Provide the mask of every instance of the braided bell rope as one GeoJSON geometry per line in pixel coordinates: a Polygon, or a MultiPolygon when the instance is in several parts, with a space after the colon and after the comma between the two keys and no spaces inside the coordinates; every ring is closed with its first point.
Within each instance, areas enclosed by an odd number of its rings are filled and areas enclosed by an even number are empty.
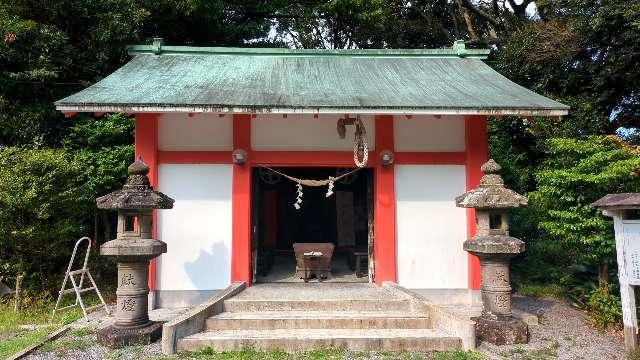
{"type": "Polygon", "coordinates": [[[358,114],[355,121],[354,144],[353,150],[354,154],[354,161],[355,165],[359,168],[363,168],[367,164],[368,158],[368,145],[366,139],[366,130],[364,125],[359,115],[358,114]],[[359,151],[362,151],[362,159],[360,159],[358,155],[359,151]]]}

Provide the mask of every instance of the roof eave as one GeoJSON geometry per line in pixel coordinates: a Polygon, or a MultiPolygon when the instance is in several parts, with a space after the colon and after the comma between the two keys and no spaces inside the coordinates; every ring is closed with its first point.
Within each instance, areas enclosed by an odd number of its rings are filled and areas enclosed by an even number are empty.
{"type": "Polygon", "coordinates": [[[56,109],[62,112],[96,112],[101,113],[114,112],[137,113],[174,113],[178,112],[189,113],[264,113],[289,114],[293,113],[306,114],[339,113],[380,114],[441,115],[493,115],[504,116],[508,115],[525,116],[564,116],[568,114],[568,107],[564,108],[480,108],[427,108],[379,107],[364,108],[352,107],[277,107],[249,106],[196,105],[145,105],[123,104],[73,104],[56,102],[56,109]]]}

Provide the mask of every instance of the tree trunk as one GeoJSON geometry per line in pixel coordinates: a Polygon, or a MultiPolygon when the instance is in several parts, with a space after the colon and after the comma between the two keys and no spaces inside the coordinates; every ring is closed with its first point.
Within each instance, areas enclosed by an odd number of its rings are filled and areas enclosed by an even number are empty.
{"type": "Polygon", "coordinates": [[[609,271],[608,263],[601,261],[598,266],[598,280],[599,286],[600,288],[604,288],[608,286],[608,269],[609,271]]]}
{"type": "Polygon", "coordinates": [[[22,299],[22,285],[23,275],[21,274],[19,275],[18,275],[16,279],[15,292],[15,304],[14,308],[15,312],[19,312],[21,307],[22,299]]]}
{"type": "Polygon", "coordinates": [[[112,240],[111,237],[111,224],[109,216],[109,213],[105,211],[101,211],[102,215],[102,224],[104,232],[104,242],[112,240]]]}

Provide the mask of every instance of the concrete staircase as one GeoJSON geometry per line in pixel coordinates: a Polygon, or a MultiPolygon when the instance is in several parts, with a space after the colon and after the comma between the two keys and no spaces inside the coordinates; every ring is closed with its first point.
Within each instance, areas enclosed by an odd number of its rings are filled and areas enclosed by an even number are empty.
{"type": "Polygon", "coordinates": [[[414,351],[443,350],[462,347],[461,339],[433,329],[429,313],[412,311],[410,299],[401,297],[382,288],[377,288],[367,284],[267,284],[271,287],[254,286],[223,302],[223,312],[206,319],[204,331],[179,339],[177,343],[178,350],[196,351],[208,346],[216,351],[237,350],[248,348],[259,350],[279,349],[289,351],[334,348],[358,350],[387,351],[401,350],[414,351]]]}

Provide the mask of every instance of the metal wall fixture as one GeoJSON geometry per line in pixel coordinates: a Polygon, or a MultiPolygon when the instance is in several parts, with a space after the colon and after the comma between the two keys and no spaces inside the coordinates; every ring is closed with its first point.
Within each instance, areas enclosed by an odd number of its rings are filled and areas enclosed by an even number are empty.
{"type": "Polygon", "coordinates": [[[394,153],[388,150],[383,150],[380,155],[380,160],[382,165],[385,166],[390,166],[393,164],[394,160],[394,153]]]}
{"type": "Polygon", "coordinates": [[[232,159],[234,164],[239,165],[243,165],[246,163],[247,159],[247,153],[245,150],[241,149],[237,149],[232,152],[232,159]]]}

